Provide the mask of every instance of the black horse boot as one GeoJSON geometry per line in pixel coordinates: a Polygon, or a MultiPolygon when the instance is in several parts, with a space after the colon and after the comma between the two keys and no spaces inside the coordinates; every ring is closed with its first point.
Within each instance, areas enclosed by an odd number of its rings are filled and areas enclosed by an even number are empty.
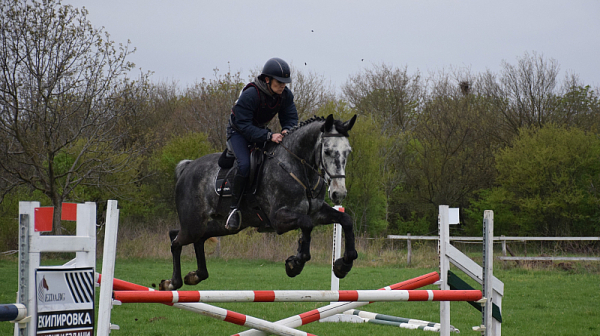
{"type": "Polygon", "coordinates": [[[232,202],[230,208],[230,212],[226,224],[226,228],[231,231],[237,230],[240,226],[242,221],[242,217],[241,212],[239,209],[247,180],[247,177],[235,175],[231,188],[232,192],[232,202]]]}

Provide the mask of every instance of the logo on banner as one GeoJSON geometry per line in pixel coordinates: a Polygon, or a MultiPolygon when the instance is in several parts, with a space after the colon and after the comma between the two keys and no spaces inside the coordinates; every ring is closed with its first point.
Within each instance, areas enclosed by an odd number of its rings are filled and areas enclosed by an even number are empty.
{"type": "Polygon", "coordinates": [[[36,270],[37,294],[37,335],[48,336],[52,335],[61,336],[93,334],[94,321],[94,268],[72,269],[40,269],[36,270]]]}
{"type": "Polygon", "coordinates": [[[44,275],[38,285],[38,300],[43,303],[60,302],[66,300],[66,293],[51,293],[47,282],[44,275]]]}

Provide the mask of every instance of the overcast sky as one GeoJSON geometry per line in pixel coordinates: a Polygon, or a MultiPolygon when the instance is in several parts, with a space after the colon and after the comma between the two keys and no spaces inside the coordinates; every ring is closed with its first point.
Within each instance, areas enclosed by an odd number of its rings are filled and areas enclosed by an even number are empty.
{"type": "Polygon", "coordinates": [[[488,70],[499,73],[503,60],[513,64],[527,52],[541,54],[547,59],[555,59],[560,66],[562,78],[568,72],[578,74],[583,82],[596,87],[600,86],[600,0],[484,1],[435,0],[393,1],[372,0],[364,1],[336,0],[305,1],[299,0],[264,1],[134,0],[63,0],[63,4],[87,7],[92,25],[105,28],[115,42],[130,42],[138,50],[130,59],[140,69],[153,71],[152,81],[177,81],[182,88],[202,78],[214,78],[214,70],[240,72],[245,80],[253,69],[260,68],[270,57],[280,57],[302,71],[321,75],[339,88],[349,77],[377,64],[408,68],[409,74],[419,71],[423,74],[444,69],[470,68],[473,73],[488,70]]]}

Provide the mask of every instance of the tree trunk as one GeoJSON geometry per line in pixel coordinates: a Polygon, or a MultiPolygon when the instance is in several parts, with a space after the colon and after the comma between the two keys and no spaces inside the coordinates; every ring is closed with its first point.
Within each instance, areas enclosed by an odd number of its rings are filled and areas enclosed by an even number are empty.
{"type": "Polygon", "coordinates": [[[52,198],[52,202],[54,207],[53,218],[53,231],[55,235],[62,235],[62,226],[61,222],[62,206],[62,200],[57,196],[53,196],[52,198]]]}

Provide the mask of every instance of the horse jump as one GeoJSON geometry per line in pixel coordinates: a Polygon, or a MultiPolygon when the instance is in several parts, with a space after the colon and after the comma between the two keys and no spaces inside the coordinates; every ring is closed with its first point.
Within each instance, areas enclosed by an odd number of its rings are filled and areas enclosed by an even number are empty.
{"type": "MultiPolygon", "coordinates": [[[[196,302],[188,303],[157,302],[198,313],[207,316],[215,318],[242,326],[254,328],[235,335],[241,336],[274,334],[279,335],[313,335],[292,328],[297,327],[358,307],[371,303],[372,302],[343,302],[335,303],[281,320],[275,322],[271,322],[259,319],[246,315],[216,307],[203,303],[196,302]]],[[[423,286],[432,284],[440,279],[436,271],[416,278],[408,280],[382,288],[376,291],[366,291],[369,292],[378,292],[382,294],[392,294],[397,290],[418,288],[423,286]]],[[[135,292],[142,296],[155,294],[162,295],[170,293],[180,293],[174,292],[156,291],[153,289],[114,278],[112,282],[112,286],[114,290],[115,298],[119,297],[118,293],[128,293],[135,292]]],[[[462,299],[473,299],[481,296],[481,291],[473,291],[473,293],[468,293],[474,297],[466,297],[462,299]]],[[[108,281],[110,279],[103,279],[99,274],[97,282],[108,281]]],[[[329,301],[330,297],[324,300],[329,301]]]]}

